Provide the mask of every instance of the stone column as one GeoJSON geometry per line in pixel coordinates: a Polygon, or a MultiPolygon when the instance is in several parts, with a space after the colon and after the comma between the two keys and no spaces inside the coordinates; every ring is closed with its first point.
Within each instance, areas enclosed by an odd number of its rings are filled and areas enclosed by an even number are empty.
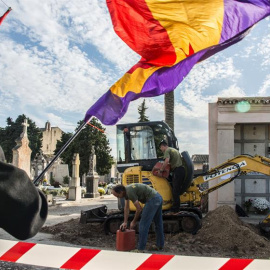
{"type": "MultiPolygon", "coordinates": [[[[217,160],[217,135],[218,129],[217,131],[218,115],[218,108],[217,103],[211,103],[210,102],[208,111],[209,111],[209,140],[209,168],[212,168],[218,165],[217,160]]],[[[217,206],[218,196],[217,191],[212,191],[208,196],[208,210],[211,211],[217,208],[217,206]]],[[[209,188],[217,184],[219,182],[215,179],[209,182],[209,188]]]]}
{"type": "Polygon", "coordinates": [[[81,190],[79,173],[80,161],[78,152],[73,155],[72,166],[72,177],[69,186],[69,195],[68,199],[71,200],[76,201],[81,199],[81,190]]]}
{"type": "MultiPolygon", "coordinates": [[[[218,123],[217,128],[217,143],[218,147],[217,156],[217,164],[220,164],[234,157],[234,124],[230,123],[218,123]]],[[[217,206],[226,205],[224,204],[231,206],[234,210],[235,206],[235,197],[234,182],[232,182],[228,184],[217,190],[218,194],[218,197],[217,206]]],[[[230,177],[228,175],[223,177],[226,177],[224,178],[220,177],[219,182],[220,182],[226,178],[230,177]]]]}
{"type": "Polygon", "coordinates": [[[94,146],[92,146],[92,150],[90,155],[89,164],[89,171],[87,175],[86,176],[86,191],[85,198],[95,198],[100,196],[98,190],[98,183],[99,177],[96,171],[96,157],[95,153],[94,146]]]}
{"type": "Polygon", "coordinates": [[[26,118],[22,124],[23,128],[23,132],[21,133],[20,137],[15,140],[15,141],[17,145],[12,149],[13,153],[13,159],[12,164],[17,167],[24,170],[28,175],[30,178],[31,174],[30,172],[31,160],[31,150],[29,147],[29,140],[27,135],[27,131],[28,123],[26,118]]]}

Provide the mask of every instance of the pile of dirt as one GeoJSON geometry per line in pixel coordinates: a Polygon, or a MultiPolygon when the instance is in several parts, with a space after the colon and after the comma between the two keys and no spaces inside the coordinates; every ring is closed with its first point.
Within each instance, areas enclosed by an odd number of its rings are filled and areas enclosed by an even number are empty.
{"type": "MultiPolygon", "coordinates": [[[[232,208],[228,206],[222,206],[208,213],[202,220],[202,227],[196,235],[187,234],[182,232],[177,234],[165,234],[165,247],[164,252],[172,254],[195,256],[229,257],[232,258],[254,258],[269,259],[270,255],[270,241],[261,235],[259,229],[255,226],[242,222],[232,208]]],[[[107,235],[103,232],[103,228],[102,224],[80,224],[78,219],[74,219],[69,221],[52,226],[42,228],[42,232],[50,233],[54,235],[56,240],[58,240],[82,246],[88,246],[92,248],[98,248],[115,250],[115,243],[116,237],[113,233],[107,235]]],[[[147,249],[151,245],[155,243],[155,234],[150,234],[148,240],[147,249]]]]}
{"type": "Polygon", "coordinates": [[[227,250],[232,250],[238,253],[246,253],[251,254],[256,251],[257,253],[262,255],[268,253],[269,255],[270,242],[265,238],[260,235],[259,229],[250,225],[246,224],[240,220],[236,214],[231,207],[227,206],[223,206],[218,208],[214,211],[209,213],[204,220],[204,223],[202,228],[197,235],[197,239],[203,240],[207,243],[222,247],[222,249],[227,250]]]}

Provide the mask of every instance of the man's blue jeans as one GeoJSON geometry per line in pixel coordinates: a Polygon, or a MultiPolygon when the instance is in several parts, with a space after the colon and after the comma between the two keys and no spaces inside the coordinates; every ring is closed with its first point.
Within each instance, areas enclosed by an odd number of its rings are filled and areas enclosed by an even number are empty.
{"type": "Polygon", "coordinates": [[[162,217],[162,206],[163,200],[160,194],[157,193],[154,197],[147,201],[143,209],[140,222],[139,225],[139,240],[138,249],[140,250],[144,250],[146,246],[148,235],[149,229],[151,225],[151,224],[153,220],[155,224],[156,238],[156,243],[157,247],[162,248],[163,248],[164,244],[163,220],[162,217]]]}

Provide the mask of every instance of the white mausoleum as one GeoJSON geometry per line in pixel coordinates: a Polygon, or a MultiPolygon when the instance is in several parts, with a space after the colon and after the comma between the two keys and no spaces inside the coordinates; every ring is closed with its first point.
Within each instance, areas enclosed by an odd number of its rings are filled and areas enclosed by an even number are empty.
{"type": "MultiPolygon", "coordinates": [[[[212,168],[240,154],[258,155],[270,157],[270,97],[250,97],[246,98],[218,98],[218,102],[209,104],[209,168],[212,168]]],[[[213,210],[219,206],[226,204],[234,207],[236,203],[242,205],[245,200],[254,197],[261,197],[270,200],[270,192],[269,181],[270,177],[256,173],[250,175],[242,176],[238,178],[231,183],[209,194],[209,210],[213,210]]],[[[213,180],[209,182],[209,187],[215,184],[220,180],[213,180]]]]}

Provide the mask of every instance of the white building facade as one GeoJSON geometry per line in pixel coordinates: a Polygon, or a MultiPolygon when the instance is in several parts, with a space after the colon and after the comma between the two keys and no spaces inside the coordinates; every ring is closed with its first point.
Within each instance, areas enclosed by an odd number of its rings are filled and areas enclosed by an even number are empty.
{"type": "Polygon", "coordinates": [[[63,132],[60,128],[56,127],[51,127],[50,121],[49,123],[48,120],[45,124],[45,128],[43,128],[41,129],[43,134],[42,149],[43,154],[48,155],[54,155],[54,152],[56,148],[57,140],[61,140],[61,139],[63,132]]]}
{"type": "MultiPolygon", "coordinates": [[[[270,97],[251,97],[247,98],[218,98],[218,102],[209,104],[209,168],[212,168],[240,154],[258,155],[270,157],[270,97]]],[[[261,197],[270,200],[269,176],[257,174],[242,176],[231,183],[209,194],[209,210],[215,210],[218,206],[226,204],[235,207],[235,203],[242,205],[245,200],[254,197],[261,197]]],[[[210,187],[218,183],[219,180],[214,180],[208,183],[210,187]]]]}

